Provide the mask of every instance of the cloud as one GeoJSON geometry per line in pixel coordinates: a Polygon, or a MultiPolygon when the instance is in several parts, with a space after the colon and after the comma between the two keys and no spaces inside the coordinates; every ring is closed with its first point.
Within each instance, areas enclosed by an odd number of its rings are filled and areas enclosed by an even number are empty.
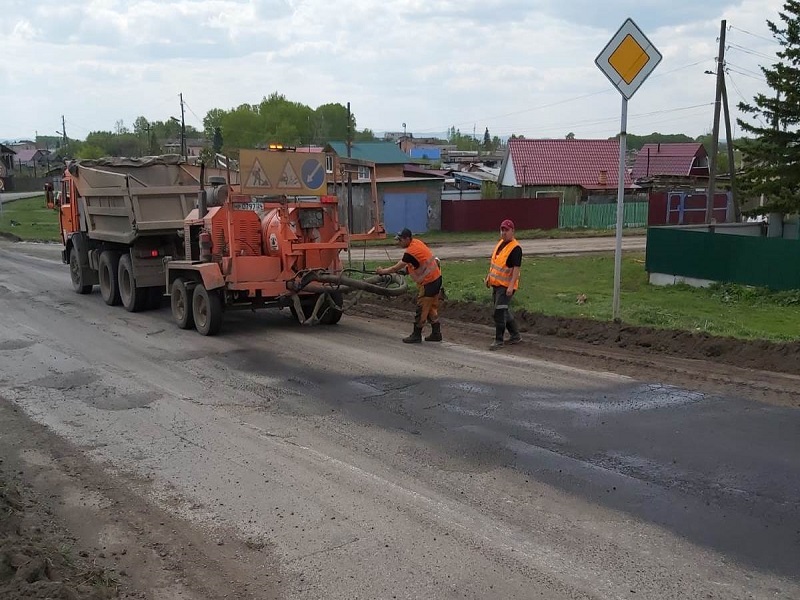
{"type": "Polygon", "coordinates": [[[274,90],[309,106],[350,101],[359,125],[379,131],[400,129],[403,122],[417,135],[442,132],[453,124],[464,132],[490,130],[491,135],[523,134],[530,137],[561,137],[572,130],[578,137],[608,137],[618,132],[620,97],[592,61],[627,17],[632,17],[664,55],[664,60],[629,103],[629,132],[643,134],[656,130],[697,136],[710,130],[715,80],[703,71],[714,70],[720,19],[728,19],[729,96],[733,104],[767,88],[757,65],[771,62],[777,46],[771,42],[764,18],[776,20],[781,0],[695,1],[621,0],[615,2],[534,0],[396,0],[390,3],[376,0],[40,0],[35,3],[7,0],[0,40],[5,59],[0,63],[0,138],[26,137],[59,129],[63,113],[70,136],[83,137],[92,130],[111,130],[118,119],[130,125],[140,114],[151,120],[163,120],[179,112],[178,94],[182,92],[189,108],[186,121],[199,128],[207,110],[256,103],[274,90]]]}

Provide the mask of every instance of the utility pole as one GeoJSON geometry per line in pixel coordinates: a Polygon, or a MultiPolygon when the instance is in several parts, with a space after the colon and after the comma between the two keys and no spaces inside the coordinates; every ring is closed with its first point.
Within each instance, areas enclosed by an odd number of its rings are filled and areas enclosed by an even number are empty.
{"type": "Polygon", "coordinates": [[[724,112],[726,134],[727,154],[728,158],[731,193],[734,211],[734,221],[738,224],[741,220],[741,211],[736,183],[733,140],[732,135],[730,113],[726,85],[723,77],[722,88],[722,97],[724,112]]]}
{"type": "Polygon", "coordinates": [[[724,86],[724,60],[726,29],[726,20],[722,20],[719,39],[719,47],[717,59],[716,82],[716,89],[710,163],[709,181],[708,185],[705,223],[711,223],[713,219],[713,213],[717,166],[718,144],[720,121],[721,100],[724,86]]]}
{"type": "Polygon", "coordinates": [[[186,138],[185,133],[185,123],[184,104],[182,96],[182,93],[179,94],[180,99],[181,111],[181,153],[185,160],[187,158],[186,138]]]}
{"type": "MultiPolygon", "coordinates": [[[[347,183],[347,211],[348,231],[351,235],[353,232],[353,220],[354,216],[353,211],[352,186],[352,165],[348,165],[347,174],[348,174],[347,183]]],[[[347,149],[347,157],[352,158],[352,145],[353,141],[352,122],[350,102],[348,100],[347,107],[347,139],[346,143],[347,149]]]]}

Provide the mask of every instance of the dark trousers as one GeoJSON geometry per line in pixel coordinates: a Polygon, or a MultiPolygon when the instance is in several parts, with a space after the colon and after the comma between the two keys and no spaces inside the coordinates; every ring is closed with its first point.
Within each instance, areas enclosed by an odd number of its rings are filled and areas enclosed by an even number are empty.
{"type": "Polygon", "coordinates": [[[513,338],[519,336],[519,330],[512,313],[510,309],[510,304],[513,296],[509,297],[507,294],[507,288],[500,286],[493,286],[493,304],[494,308],[493,317],[495,325],[495,339],[502,342],[507,329],[509,333],[513,338]]]}

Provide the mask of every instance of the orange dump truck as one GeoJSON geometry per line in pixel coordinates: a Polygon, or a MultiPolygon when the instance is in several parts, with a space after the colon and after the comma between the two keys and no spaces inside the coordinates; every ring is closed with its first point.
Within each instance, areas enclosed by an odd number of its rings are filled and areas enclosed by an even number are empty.
{"type": "MultiPolygon", "coordinates": [[[[396,296],[405,292],[405,281],[397,277],[353,275],[344,270],[339,255],[353,241],[385,236],[375,198],[371,209],[375,224],[369,232],[352,236],[339,221],[338,198],[327,194],[324,154],[241,150],[240,174],[189,166],[176,157],[158,157],[146,159],[110,159],[72,163],[63,178],[60,212],[64,262],[69,265],[74,290],[85,295],[98,283],[103,300],[110,305],[121,304],[131,313],[160,305],[163,294],[169,295],[173,317],[179,328],[195,327],[203,336],[219,333],[226,311],[287,306],[301,323],[335,324],[341,318],[345,295],[354,291],[396,296]]],[[[371,168],[374,189],[374,164],[346,159],[345,169],[371,168]]]]}

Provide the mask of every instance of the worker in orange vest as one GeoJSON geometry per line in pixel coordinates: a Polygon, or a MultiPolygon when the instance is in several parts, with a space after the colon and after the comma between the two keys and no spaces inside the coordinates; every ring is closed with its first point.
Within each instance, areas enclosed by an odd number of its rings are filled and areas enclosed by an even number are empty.
{"type": "Polygon", "coordinates": [[[425,341],[436,342],[442,341],[441,329],[438,312],[440,293],[442,289],[442,276],[438,260],[426,244],[420,240],[413,238],[413,233],[406,227],[394,237],[397,242],[405,251],[400,261],[391,267],[375,269],[377,274],[384,275],[398,272],[405,269],[419,288],[414,324],[412,333],[401,341],[405,343],[420,343],[422,339],[422,331],[426,322],[430,322],[432,330],[431,334],[425,337],[425,341]]]}
{"type": "Polygon", "coordinates": [[[493,318],[495,325],[495,339],[490,346],[490,350],[496,350],[504,345],[504,337],[506,328],[510,335],[508,344],[515,344],[520,342],[521,338],[517,324],[510,310],[510,303],[518,288],[522,256],[522,249],[514,236],[515,230],[514,223],[509,219],[504,219],[500,226],[500,233],[501,237],[492,254],[489,271],[484,281],[486,286],[491,288],[493,292],[493,303],[494,309],[493,318]]]}

